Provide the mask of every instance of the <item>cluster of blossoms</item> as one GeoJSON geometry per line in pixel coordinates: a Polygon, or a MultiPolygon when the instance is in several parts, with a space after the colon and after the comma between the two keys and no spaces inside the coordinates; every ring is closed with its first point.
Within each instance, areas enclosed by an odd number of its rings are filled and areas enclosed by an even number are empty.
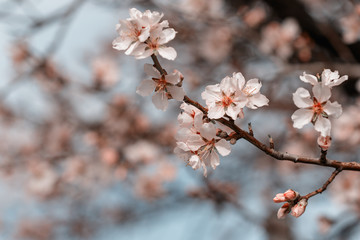
{"type": "Polygon", "coordinates": [[[340,84],[348,79],[347,75],[340,77],[338,71],[333,72],[329,69],[325,69],[320,76],[317,77],[313,75],[307,74],[304,72],[300,79],[305,82],[313,85],[312,91],[313,93],[313,98],[305,88],[298,88],[293,95],[293,100],[295,104],[299,109],[293,113],[291,117],[293,121],[293,126],[300,129],[305,125],[311,122],[314,126],[315,130],[321,134],[318,139],[318,143],[323,150],[326,150],[330,145],[331,122],[329,118],[338,118],[342,113],[342,106],[337,102],[330,102],[329,100],[331,96],[331,88],[340,84]]]}
{"type": "Polygon", "coordinates": [[[225,156],[229,154],[231,150],[230,145],[225,139],[218,137],[220,130],[216,128],[215,124],[205,117],[202,111],[195,107],[184,102],[181,106],[183,112],[179,114],[178,121],[181,128],[176,136],[177,146],[174,151],[178,156],[186,161],[195,170],[202,167],[204,171],[204,176],[207,176],[207,166],[211,166],[214,170],[220,163],[218,153],[223,156],[225,156]]]}
{"type": "Polygon", "coordinates": [[[305,211],[307,204],[307,199],[303,198],[300,198],[300,197],[299,193],[291,189],[290,189],[283,193],[278,193],[273,199],[274,202],[277,203],[285,202],[278,211],[277,216],[279,219],[283,219],[290,211],[292,216],[297,217],[301,216],[305,211]]]}
{"type": "Polygon", "coordinates": [[[173,28],[169,28],[169,24],[167,20],[160,22],[160,21],[164,14],[157,12],[152,12],[147,10],[143,13],[136,9],[134,8],[129,10],[130,18],[124,20],[120,20],[116,27],[116,29],[119,35],[113,42],[113,48],[120,50],[125,50],[125,55],[133,55],[138,59],[142,59],[158,53],[163,57],[170,60],[174,60],[177,55],[175,49],[171,47],[167,47],[164,45],[175,38],[176,32],[173,28]]]}
{"type": "MultiPolygon", "coordinates": [[[[208,108],[201,107],[194,103],[190,104],[183,102],[181,106],[182,111],[178,117],[180,128],[176,136],[177,145],[174,151],[179,157],[183,159],[194,169],[203,168],[204,176],[207,176],[207,168],[211,166],[214,170],[220,163],[219,154],[226,157],[231,151],[229,140],[232,144],[232,130],[219,122],[225,121],[234,123],[237,118],[244,118],[243,108],[255,109],[268,105],[269,100],[260,91],[262,85],[258,79],[245,80],[244,76],[239,72],[224,78],[217,84],[207,86],[201,95],[208,108]]],[[[155,65],[145,64],[144,70],[151,78],[143,81],[138,87],[136,92],[144,97],[154,92],[152,100],[157,108],[163,110],[167,108],[169,98],[184,102],[187,98],[182,87],[183,77],[181,73],[175,69],[170,75],[161,67],[155,55],[159,55],[167,59],[174,60],[177,52],[172,48],[163,45],[175,38],[176,31],[168,26],[168,21],[160,21],[163,15],[157,12],[152,12],[148,10],[143,13],[133,8],[130,12],[130,18],[121,22],[117,26],[117,30],[120,36],[113,41],[113,47],[118,50],[125,50],[125,54],[135,56],[135,58],[140,59],[152,56],[155,65]]],[[[313,97],[305,88],[299,88],[293,95],[294,104],[300,108],[291,116],[294,128],[301,128],[308,123],[312,123],[316,131],[320,133],[318,143],[322,150],[327,150],[331,143],[331,125],[330,118],[338,118],[342,112],[341,104],[334,102],[330,102],[331,88],[338,85],[347,80],[347,76],[340,77],[338,72],[325,69],[319,77],[304,73],[300,76],[301,80],[312,85],[313,97]]],[[[297,218],[304,213],[307,203],[307,198],[290,189],[284,193],[280,193],[273,199],[275,203],[285,202],[277,213],[278,218],[283,218],[289,213],[297,218]]]]}
{"type": "Polygon", "coordinates": [[[226,115],[234,120],[236,120],[238,116],[242,118],[243,116],[243,109],[245,106],[252,109],[256,109],[263,106],[268,105],[269,100],[265,96],[260,93],[260,89],[262,85],[258,79],[252,79],[245,83],[245,79],[243,75],[239,72],[240,73],[233,73],[232,77],[227,76],[222,80],[220,84],[210,85],[206,87],[204,92],[201,94],[202,98],[206,101],[206,105],[208,106],[208,117],[211,119],[218,119],[223,117],[226,115]]]}

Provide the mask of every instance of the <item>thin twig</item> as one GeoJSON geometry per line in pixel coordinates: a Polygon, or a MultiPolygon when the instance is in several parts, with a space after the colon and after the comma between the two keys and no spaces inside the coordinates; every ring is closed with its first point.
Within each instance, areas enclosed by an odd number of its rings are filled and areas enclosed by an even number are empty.
{"type": "Polygon", "coordinates": [[[342,170],[341,168],[337,168],[339,169],[335,169],[335,170],[328,179],[323,185],[322,187],[300,198],[304,199],[308,199],[318,194],[320,194],[326,190],[328,186],[342,170]]]}

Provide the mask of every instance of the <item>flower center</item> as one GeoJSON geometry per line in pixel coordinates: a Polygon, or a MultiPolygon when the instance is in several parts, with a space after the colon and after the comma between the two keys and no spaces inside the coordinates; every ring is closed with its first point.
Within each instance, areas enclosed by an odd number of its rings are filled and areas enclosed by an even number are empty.
{"type": "Polygon", "coordinates": [[[156,90],[156,91],[160,91],[165,90],[167,82],[166,81],[164,76],[162,75],[160,79],[153,78],[153,80],[157,83],[156,90]]]}
{"type": "Polygon", "coordinates": [[[227,107],[233,103],[233,101],[231,97],[225,96],[224,96],[222,100],[222,103],[223,107],[227,107]]]}
{"type": "Polygon", "coordinates": [[[317,101],[317,100],[315,97],[313,101],[314,103],[312,107],[313,111],[316,115],[320,115],[323,111],[323,107],[321,103],[317,101]]]}

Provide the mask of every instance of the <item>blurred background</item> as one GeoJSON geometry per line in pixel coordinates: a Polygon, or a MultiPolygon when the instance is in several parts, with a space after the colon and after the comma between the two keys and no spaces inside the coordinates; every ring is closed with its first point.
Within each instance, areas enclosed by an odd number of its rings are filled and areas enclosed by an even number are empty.
{"type": "Polygon", "coordinates": [[[360,2],[348,0],[275,0],[249,1],[237,0],[72,0],[56,1],[34,0],[0,0],[0,73],[0,135],[0,239],[27,239],[36,240],[59,239],[180,239],[360,239],[360,172],[342,172],[322,195],[311,198],[305,214],[298,219],[289,216],[284,220],[278,220],[275,215],[280,205],[271,202],[276,193],[292,188],[304,195],[320,187],[330,175],[332,169],[277,161],[267,156],[245,141],[238,141],[229,156],[221,158],[221,165],[205,179],[201,170],[195,171],[173,154],[180,102],[171,101],[167,112],[158,111],[148,99],[135,94],[136,87],[144,78],[143,65],[152,59],[137,60],[113,49],[111,42],[117,35],[115,27],[119,19],[127,19],[129,8],[135,7],[142,11],[148,9],[165,13],[164,17],[177,32],[176,39],[167,44],[177,50],[178,56],[175,61],[160,60],[165,69],[172,71],[175,67],[185,75],[184,87],[189,97],[203,104],[200,95],[206,85],[218,83],[226,76],[241,71],[247,79],[259,78],[263,83],[262,91],[270,100],[270,105],[257,111],[248,110],[238,124],[245,129],[250,121],[256,137],[266,143],[268,134],[273,137],[276,149],[312,157],[321,156],[316,142],[317,134],[310,125],[301,130],[293,129],[290,116],[296,109],[291,96],[299,86],[311,89],[298,78],[304,71],[314,75],[326,68],[339,71],[340,75],[349,75],[349,80],[333,90],[332,101],[338,101],[343,107],[343,114],[333,125],[333,142],[327,157],[343,161],[359,161],[360,151],[360,2]]]}

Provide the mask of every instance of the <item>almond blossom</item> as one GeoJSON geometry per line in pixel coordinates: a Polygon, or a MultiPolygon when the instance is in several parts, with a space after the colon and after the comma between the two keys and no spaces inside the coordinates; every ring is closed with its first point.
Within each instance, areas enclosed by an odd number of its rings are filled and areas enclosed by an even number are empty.
{"type": "Polygon", "coordinates": [[[253,109],[258,109],[256,108],[268,105],[269,100],[266,97],[266,96],[260,93],[260,90],[262,86],[261,82],[257,79],[256,78],[248,80],[245,85],[245,80],[244,76],[240,73],[238,73],[237,76],[239,80],[239,87],[241,91],[243,94],[247,99],[246,107],[253,109]]]}
{"type": "Polygon", "coordinates": [[[341,115],[342,111],[341,105],[337,102],[330,102],[329,99],[331,95],[330,87],[315,84],[312,89],[314,97],[311,97],[309,92],[303,88],[298,88],[296,92],[293,95],[293,100],[295,104],[299,109],[295,111],[291,117],[294,123],[293,124],[294,127],[300,129],[305,125],[311,122],[314,126],[315,130],[321,133],[322,136],[330,136],[331,124],[329,117],[337,118],[341,115]]]}
{"type": "Polygon", "coordinates": [[[120,50],[125,50],[125,54],[135,56],[135,58],[140,59],[145,58],[153,54],[159,53],[162,57],[173,61],[176,57],[176,51],[172,48],[163,45],[174,39],[176,32],[173,28],[168,28],[169,26],[168,21],[160,21],[164,14],[157,12],[152,12],[147,10],[143,13],[134,8],[129,9],[130,18],[124,20],[120,20],[116,27],[116,29],[119,35],[113,42],[113,48],[120,50]]]}
{"type": "MultiPolygon", "coordinates": [[[[196,170],[202,167],[204,171],[204,176],[207,176],[207,166],[211,166],[214,170],[220,163],[218,153],[223,156],[225,156],[229,154],[231,150],[230,145],[227,141],[216,136],[217,129],[213,123],[203,123],[203,114],[199,112],[194,111],[195,114],[189,117],[193,116],[193,124],[189,125],[186,125],[190,128],[183,128],[178,131],[176,138],[177,142],[177,146],[174,151],[178,156],[188,162],[191,167],[196,170]]],[[[190,113],[185,111],[179,115],[186,115],[190,113]]],[[[184,108],[188,110],[191,109],[185,105],[184,108]]],[[[183,118],[179,116],[179,119],[185,119],[183,118]]]]}
{"type": "Polygon", "coordinates": [[[256,79],[252,79],[248,81],[245,86],[245,79],[239,71],[238,73],[233,73],[232,77],[227,76],[222,80],[220,84],[211,85],[207,86],[205,90],[201,96],[205,100],[208,107],[208,117],[212,119],[217,119],[222,117],[226,114],[234,120],[238,117],[239,114],[242,115],[242,109],[246,106],[250,108],[255,109],[262,106],[267,105],[268,99],[264,95],[260,94],[261,83],[256,79]]]}
{"type": "Polygon", "coordinates": [[[177,86],[181,81],[181,72],[175,71],[171,74],[163,75],[154,67],[150,64],[145,64],[144,69],[145,73],[152,77],[152,79],[147,79],[142,81],[138,87],[136,92],[142,96],[147,96],[154,92],[156,93],[152,97],[152,101],[156,108],[165,111],[168,105],[168,99],[172,98],[178,101],[182,101],[184,97],[185,93],[181,87],[177,86]]]}
{"type": "Polygon", "coordinates": [[[321,78],[319,79],[315,76],[310,74],[306,74],[305,71],[301,77],[300,75],[300,79],[304,82],[309,83],[313,85],[321,84],[322,86],[326,86],[330,88],[334,87],[339,85],[345,81],[348,80],[348,76],[347,75],[343,75],[341,78],[337,70],[333,72],[329,69],[324,69],[321,75],[321,78]]]}

